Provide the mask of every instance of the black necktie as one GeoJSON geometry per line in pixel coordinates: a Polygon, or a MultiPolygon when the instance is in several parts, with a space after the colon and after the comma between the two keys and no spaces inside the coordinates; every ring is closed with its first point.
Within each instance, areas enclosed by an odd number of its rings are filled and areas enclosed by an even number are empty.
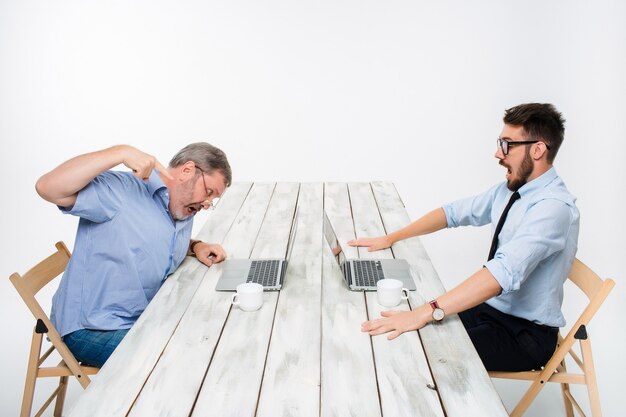
{"type": "Polygon", "coordinates": [[[496,227],[491,246],[488,258],[488,262],[493,258],[496,252],[498,245],[498,237],[504,224],[509,211],[512,205],[520,198],[520,194],[516,191],[511,195],[510,199],[505,208],[502,214],[496,227]]]}

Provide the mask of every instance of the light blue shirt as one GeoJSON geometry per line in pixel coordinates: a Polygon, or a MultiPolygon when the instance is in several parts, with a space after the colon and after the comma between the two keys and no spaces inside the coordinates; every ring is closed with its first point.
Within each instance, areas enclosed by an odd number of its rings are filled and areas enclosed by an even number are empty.
{"type": "MultiPolygon", "coordinates": [[[[563,294],[563,284],[570,270],[577,248],[579,229],[579,213],[575,203],[576,198],[570,194],[555,169],[551,168],[546,173],[522,186],[518,191],[521,197],[512,205],[499,236],[499,244],[494,258],[485,264],[503,289],[501,294],[487,301],[489,305],[502,312],[548,326],[561,327],[566,324],[561,309],[563,294]]],[[[491,223],[493,232],[512,193],[504,182],[477,196],[456,201],[443,207],[449,227],[471,225],[478,226],[491,223]]],[[[488,246],[485,251],[485,258],[488,253],[488,246]]]]}
{"type": "Polygon", "coordinates": [[[146,183],[127,172],[108,171],[98,176],[79,192],[74,206],[70,208],[60,208],[62,212],[80,217],[73,254],[53,299],[51,318],[62,337],[79,329],[114,330],[131,328],[158,290],[167,276],[174,272],[184,259],[189,245],[194,217],[181,221],[174,221],[169,212],[169,192],[155,171],[146,183]]]}

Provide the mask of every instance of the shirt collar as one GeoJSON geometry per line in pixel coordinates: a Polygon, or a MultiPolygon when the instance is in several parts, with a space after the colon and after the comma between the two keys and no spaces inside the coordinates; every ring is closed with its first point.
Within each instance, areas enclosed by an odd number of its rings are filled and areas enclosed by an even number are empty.
{"type": "Polygon", "coordinates": [[[188,223],[193,221],[194,216],[191,216],[183,220],[173,220],[170,213],[169,209],[169,205],[170,197],[169,190],[163,182],[160,177],[159,173],[154,169],[149,179],[145,184],[146,187],[153,197],[156,193],[161,200],[164,208],[176,226],[177,229],[182,229],[188,223]]]}
{"type": "Polygon", "coordinates": [[[554,167],[551,167],[550,169],[538,177],[531,181],[523,185],[518,191],[521,196],[528,195],[538,190],[543,188],[553,181],[558,176],[554,167]]]}
{"type": "Polygon", "coordinates": [[[167,188],[161,179],[159,173],[155,170],[153,170],[147,182],[145,182],[146,187],[150,193],[152,195],[153,195],[158,191],[164,188],[167,188]]]}

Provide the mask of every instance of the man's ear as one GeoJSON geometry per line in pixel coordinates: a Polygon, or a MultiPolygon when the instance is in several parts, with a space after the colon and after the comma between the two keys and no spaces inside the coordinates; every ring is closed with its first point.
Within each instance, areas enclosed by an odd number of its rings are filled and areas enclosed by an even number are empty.
{"type": "Polygon", "coordinates": [[[195,176],[196,172],[196,167],[194,162],[192,161],[187,161],[179,167],[180,173],[180,178],[182,181],[186,181],[195,176]]]}
{"type": "Polygon", "coordinates": [[[532,154],[533,159],[538,160],[545,156],[546,156],[547,159],[547,152],[548,150],[546,146],[545,142],[541,141],[536,143],[533,151],[532,154]]]}

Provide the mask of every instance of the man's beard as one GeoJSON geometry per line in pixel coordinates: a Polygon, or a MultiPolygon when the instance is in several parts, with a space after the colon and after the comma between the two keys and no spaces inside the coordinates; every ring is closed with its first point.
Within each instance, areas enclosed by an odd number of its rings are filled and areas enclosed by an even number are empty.
{"type": "MultiPolygon", "coordinates": [[[[512,191],[516,191],[528,182],[528,178],[529,178],[532,172],[534,166],[533,161],[530,155],[530,150],[527,146],[526,154],[520,166],[518,171],[519,175],[507,181],[507,188],[512,191]]],[[[510,176],[513,177],[513,175],[510,176]]]]}
{"type": "MultiPolygon", "coordinates": [[[[171,214],[173,219],[177,221],[184,220],[194,215],[201,208],[197,207],[200,204],[192,204],[188,205],[183,205],[183,206],[174,208],[171,214]],[[193,207],[193,210],[190,214],[189,207],[193,207]]],[[[190,180],[180,185],[176,193],[179,194],[177,200],[181,202],[184,201],[191,201],[194,191],[195,180],[191,179],[190,180]]]]}

